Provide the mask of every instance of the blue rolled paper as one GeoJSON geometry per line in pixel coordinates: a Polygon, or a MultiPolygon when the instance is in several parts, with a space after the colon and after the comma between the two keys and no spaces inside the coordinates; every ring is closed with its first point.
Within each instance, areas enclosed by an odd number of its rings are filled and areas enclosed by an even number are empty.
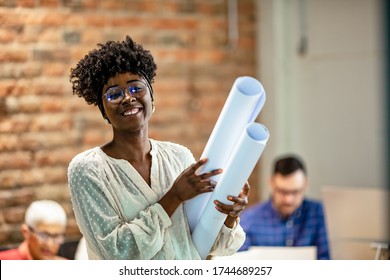
{"type": "Polygon", "coordinates": [[[192,234],[192,239],[197,250],[202,259],[206,259],[218,235],[227,215],[220,212],[215,208],[213,201],[218,200],[225,204],[232,205],[231,201],[227,200],[228,195],[238,196],[254,168],[265,147],[269,137],[269,133],[267,129],[264,125],[257,123],[249,123],[246,127],[231,156],[224,171],[221,175],[216,187],[207,203],[205,208],[192,234]]]}
{"type": "MultiPolygon", "coordinates": [[[[224,170],[240,137],[248,124],[253,122],[260,112],[265,102],[265,94],[264,89],[261,83],[253,77],[244,76],[236,79],[231,90],[209,139],[203,152],[200,158],[208,158],[208,162],[200,168],[196,173],[199,174],[221,168],[224,170]]],[[[210,193],[205,193],[185,202],[184,205],[184,210],[186,214],[191,232],[193,231],[201,216],[211,195],[210,193]]],[[[211,178],[218,183],[221,174],[211,178]]]]}

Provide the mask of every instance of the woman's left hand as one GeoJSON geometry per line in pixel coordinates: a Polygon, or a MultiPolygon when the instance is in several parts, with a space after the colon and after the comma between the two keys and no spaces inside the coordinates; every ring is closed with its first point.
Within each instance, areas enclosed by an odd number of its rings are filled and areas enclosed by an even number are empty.
{"type": "Polygon", "coordinates": [[[246,182],[246,183],[238,196],[228,196],[228,200],[233,202],[233,204],[232,205],[228,205],[216,200],[214,202],[216,209],[220,212],[228,215],[225,221],[225,225],[230,228],[232,228],[237,218],[245,208],[247,206],[250,187],[248,182],[246,182]]]}

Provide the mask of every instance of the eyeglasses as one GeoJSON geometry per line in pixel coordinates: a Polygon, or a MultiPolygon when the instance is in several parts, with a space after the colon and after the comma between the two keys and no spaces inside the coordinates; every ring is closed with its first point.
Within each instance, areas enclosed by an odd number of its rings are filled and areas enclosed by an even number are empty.
{"type": "Polygon", "coordinates": [[[304,189],[304,188],[293,190],[286,190],[275,187],[275,191],[280,195],[285,196],[291,195],[295,197],[303,193],[304,189]]]}
{"type": "Polygon", "coordinates": [[[127,84],[125,88],[123,88],[118,86],[110,88],[109,88],[103,96],[107,99],[107,101],[113,104],[118,104],[122,102],[125,98],[126,94],[126,90],[132,96],[136,98],[140,98],[144,96],[146,94],[147,90],[146,91],[147,86],[146,83],[140,80],[135,80],[128,83],[127,84]]]}
{"type": "Polygon", "coordinates": [[[33,227],[29,226],[28,225],[29,230],[36,235],[38,239],[42,242],[46,242],[50,239],[51,240],[55,243],[57,244],[61,244],[65,242],[64,234],[53,234],[45,232],[41,232],[34,229],[33,227]]]}

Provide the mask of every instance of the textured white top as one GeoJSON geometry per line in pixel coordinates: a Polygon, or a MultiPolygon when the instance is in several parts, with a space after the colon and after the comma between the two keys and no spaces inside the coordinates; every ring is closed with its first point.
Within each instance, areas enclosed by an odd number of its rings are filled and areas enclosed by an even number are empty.
{"type": "MultiPolygon", "coordinates": [[[[183,146],[174,143],[158,141],[150,139],[152,160],[151,169],[151,187],[146,183],[142,177],[128,161],[110,157],[98,147],[93,148],[77,155],[71,162],[68,169],[68,177],[74,213],[81,232],[86,240],[89,259],[201,259],[192,241],[187,220],[181,204],[170,218],[158,202],[164,194],[168,191],[179,174],[195,161],[191,152],[183,146]]],[[[230,255],[236,252],[244,242],[246,236],[238,222],[232,230],[223,226],[211,251],[210,255],[230,255]]]]}

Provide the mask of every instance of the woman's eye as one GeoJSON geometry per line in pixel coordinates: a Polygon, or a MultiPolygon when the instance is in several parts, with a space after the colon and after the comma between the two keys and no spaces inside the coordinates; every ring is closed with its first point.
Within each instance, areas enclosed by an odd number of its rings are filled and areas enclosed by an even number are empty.
{"type": "Polygon", "coordinates": [[[136,86],[130,86],[129,88],[129,92],[134,93],[138,92],[142,90],[142,87],[136,86]]]}
{"type": "Polygon", "coordinates": [[[110,92],[112,93],[108,93],[107,96],[109,100],[114,100],[119,98],[122,97],[122,93],[120,92],[110,92]]]}

